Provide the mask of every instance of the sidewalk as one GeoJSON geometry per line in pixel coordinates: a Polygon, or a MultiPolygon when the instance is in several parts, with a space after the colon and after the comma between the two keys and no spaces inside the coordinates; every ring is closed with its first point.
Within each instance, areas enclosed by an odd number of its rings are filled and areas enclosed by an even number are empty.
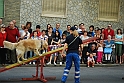
{"type": "MultiPolygon", "coordinates": [[[[120,66],[124,66],[124,64],[95,64],[95,67],[113,67],[120,66]]],[[[45,67],[65,67],[65,64],[61,65],[61,66],[58,64],[55,66],[53,65],[55,64],[50,64],[52,65],[46,65],[45,67]]],[[[35,67],[37,65],[31,64],[27,64],[25,65],[20,66],[22,67],[35,67]]],[[[87,65],[85,64],[80,64],[80,67],[87,67],[87,65]]],[[[5,66],[9,65],[11,64],[7,64],[5,66]]],[[[0,65],[0,67],[4,67],[2,66],[0,65]]],[[[74,66],[73,64],[72,66],[74,66]]],[[[39,66],[40,66],[40,65],[39,64],[39,66]]]]}

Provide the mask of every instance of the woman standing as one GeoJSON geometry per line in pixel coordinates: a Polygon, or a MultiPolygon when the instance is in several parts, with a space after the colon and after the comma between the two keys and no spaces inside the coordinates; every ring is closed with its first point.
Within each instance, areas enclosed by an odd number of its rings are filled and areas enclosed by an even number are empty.
{"type": "Polygon", "coordinates": [[[5,40],[6,40],[7,33],[5,31],[5,25],[1,25],[3,26],[0,26],[0,65],[1,63],[3,67],[4,66],[6,61],[6,48],[2,48],[4,47],[3,42],[5,40]]]}
{"type": "Polygon", "coordinates": [[[119,60],[120,64],[122,63],[122,49],[123,39],[122,30],[121,29],[117,29],[117,34],[115,36],[115,45],[116,49],[115,47],[116,57],[116,62],[117,64],[119,60]],[[119,59],[118,60],[118,58],[119,58],[119,59]]]}
{"type": "MultiPolygon", "coordinates": [[[[54,38],[53,38],[51,43],[52,43],[53,46],[52,49],[53,50],[57,49],[59,44],[60,44],[60,40],[61,40],[60,34],[58,30],[56,30],[54,38]]],[[[52,59],[53,55],[54,55],[54,64],[56,67],[57,63],[56,65],[56,61],[58,54],[58,52],[54,54],[50,56],[50,60],[47,64],[47,65],[51,64],[52,59]]]]}
{"type": "MultiPolygon", "coordinates": [[[[83,48],[81,60],[81,65],[84,61],[84,63],[87,63],[87,55],[86,55],[88,48],[88,42],[83,44],[83,48]]],[[[82,41],[88,39],[90,37],[87,36],[88,32],[86,31],[84,31],[84,34],[80,36],[80,37],[82,41]]]]}
{"type": "Polygon", "coordinates": [[[61,83],[65,83],[67,79],[69,73],[69,69],[70,70],[72,65],[72,61],[74,61],[75,69],[75,83],[80,83],[80,63],[79,52],[78,48],[79,50],[79,46],[80,44],[83,48],[82,40],[78,37],[78,32],[77,32],[75,27],[71,27],[70,30],[70,35],[66,37],[66,38],[63,50],[62,49],[62,54],[64,54],[64,52],[67,46],[68,46],[68,48],[66,58],[66,67],[65,67],[63,75],[61,79],[61,83]]]}

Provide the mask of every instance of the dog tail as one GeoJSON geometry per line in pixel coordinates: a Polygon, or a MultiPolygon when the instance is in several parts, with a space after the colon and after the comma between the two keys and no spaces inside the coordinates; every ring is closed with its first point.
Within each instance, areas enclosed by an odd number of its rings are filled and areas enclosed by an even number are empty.
{"type": "Polygon", "coordinates": [[[14,50],[18,44],[19,43],[12,43],[8,41],[5,41],[3,42],[4,48],[7,48],[11,50],[14,50]]]}

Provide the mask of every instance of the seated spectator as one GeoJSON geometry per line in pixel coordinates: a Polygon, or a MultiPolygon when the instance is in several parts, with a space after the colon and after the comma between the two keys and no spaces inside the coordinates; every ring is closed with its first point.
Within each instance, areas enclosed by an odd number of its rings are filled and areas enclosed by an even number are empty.
{"type": "Polygon", "coordinates": [[[111,36],[109,35],[108,34],[108,39],[104,41],[105,47],[104,49],[105,59],[108,63],[111,59],[112,47],[111,46],[115,43],[113,42],[115,41],[111,40],[111,36]]]}
{"type": "Polygon", "coordinates": [[[94,61],[96,61],[97,56],[95,55],[97,54],[96,45],[94,44],[93,43],[89,49],[88,49],[87,53],[87,57],[91,54],[93,54],[94,61]]]}
{"type": "Polygon", "coordinates": [[[87,59],[87,64],[89,68],[91,66],[94,67],[95,61],[93,57],[93,54],[91,52],[87,59]]]}

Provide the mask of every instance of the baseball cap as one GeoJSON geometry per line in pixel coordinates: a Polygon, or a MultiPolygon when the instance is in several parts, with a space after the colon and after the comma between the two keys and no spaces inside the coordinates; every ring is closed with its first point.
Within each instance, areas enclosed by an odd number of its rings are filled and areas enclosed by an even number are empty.
{"type": "Polygon", "coordinates": [[[76,30],[76,26],[75,28],[74,26],[69,29],[73,31],[76,30]]]}

